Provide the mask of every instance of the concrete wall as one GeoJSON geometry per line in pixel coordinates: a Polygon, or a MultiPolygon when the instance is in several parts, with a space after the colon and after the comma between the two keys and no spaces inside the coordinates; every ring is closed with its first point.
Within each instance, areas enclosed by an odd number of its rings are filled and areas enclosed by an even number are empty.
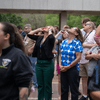
{"type": "Polygon", "coordinates": [[[0,0],[0,12],[14,12],[18,13],[16,12],[31,13],[58,13],[58,14],[62,11],[67,11],[68,14],[100,14],[100,0],[0,0]]]}

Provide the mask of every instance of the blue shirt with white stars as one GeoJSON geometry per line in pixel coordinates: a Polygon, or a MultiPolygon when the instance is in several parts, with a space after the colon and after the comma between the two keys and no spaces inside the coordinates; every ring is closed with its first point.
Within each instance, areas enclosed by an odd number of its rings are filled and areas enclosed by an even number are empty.
{"type": "MultiPolygon", "coordinates": [[[[63,40],[60,46],[61,52],[61,65],[63,65],[67,66],[71,64],[71,62],[73,62],[76,58],[76,52],[82,52],[83,50],[81,42],[75,38],[68,44],[67,45],[68,38],[64,40],[63,40]]],[[[79,61],[76,65],[77,70],[79,70],[79,61]]]]}

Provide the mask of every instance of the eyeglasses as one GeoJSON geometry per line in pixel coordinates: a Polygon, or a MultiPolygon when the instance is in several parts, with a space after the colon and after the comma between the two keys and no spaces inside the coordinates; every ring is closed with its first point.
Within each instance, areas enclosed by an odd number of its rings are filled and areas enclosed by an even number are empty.
{"type": "Polygon", "coordinates": [[[90,25],[92,24],[85,24],[85,26],[90,25]]]}

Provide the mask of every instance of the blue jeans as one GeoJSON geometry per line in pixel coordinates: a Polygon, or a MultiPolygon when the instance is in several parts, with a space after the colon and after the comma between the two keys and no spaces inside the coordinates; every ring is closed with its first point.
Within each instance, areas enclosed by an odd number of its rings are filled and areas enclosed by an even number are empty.
{"type": "Polygon", "coordinates": [[[29,56],[30,59],[32,64],[33,76],[33,86],[36,87],[38,86],[37,82],[36,71],[36,66],[37,58],[35,57],[29,56]]]}

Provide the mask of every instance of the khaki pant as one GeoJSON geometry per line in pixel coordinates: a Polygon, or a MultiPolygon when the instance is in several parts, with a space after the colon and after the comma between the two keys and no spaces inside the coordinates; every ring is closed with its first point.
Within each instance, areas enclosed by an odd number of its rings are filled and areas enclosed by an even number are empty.
{"type": "Polygon", "coordinates": [[[88,77],[88,67],[89,63],[84,63],[86,64],[80,64],[79,67],[79,76],[83,77],[82,76],[88,77]]]}

